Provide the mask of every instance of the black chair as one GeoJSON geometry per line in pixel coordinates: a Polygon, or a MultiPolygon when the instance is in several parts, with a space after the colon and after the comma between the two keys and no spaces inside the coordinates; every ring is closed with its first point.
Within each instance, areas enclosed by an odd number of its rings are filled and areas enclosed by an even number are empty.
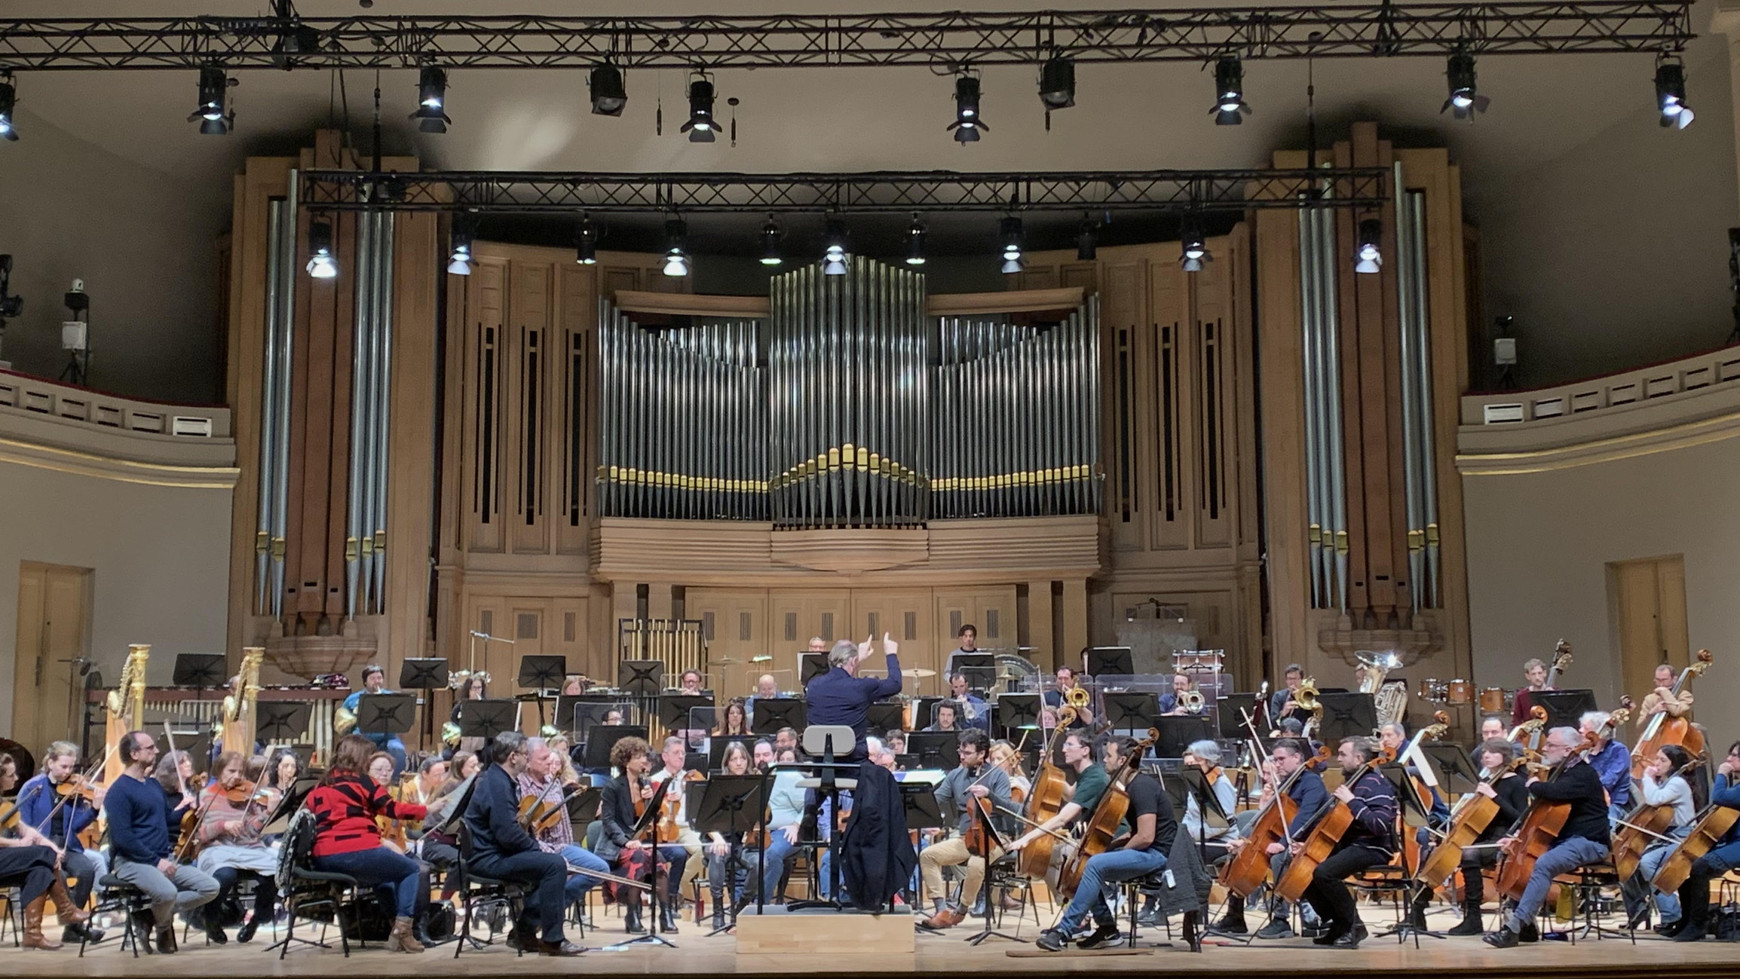
{"type": "Polygon", "coordinates": [[[10,928],[15,948],[21,948],[21,941],[23,925],[21,904],[19,900],[19,887],[0,885],[0,899],[6,903],[6,913],[0,920],[0,935],[4,934],[10,928]]]}
{"type": "MultiPolygon", "coordinates": [[[[140,953],[140,943],[138,939],[137,916],[150,908],[152,901],[145,893],[133,885],[112,874],[107,874],[98,881],[96,889],[98,898],[93,913],[93,919],[100,914],[120,914],[123,918],[123,934],[120,947],[125,950],[130,945],[136,959],[140,953]]],[[[83,938],[80,943],[79,957],[83,957],[89,940],[83,938]]],[[[146,951],[151,951],[148,945],[146,951]]]]}
{"type": "MultiPolygon", "coordinates": [[[[457,891],[462,903],[463,929],[455,948],[456,959],[467,945],[478,947],[494,944],[497,929],[492,923],[489,940],[474,939],[471,934],[471,925],[475,915],[489,909],[505,910],[503,917],[508,927],[518,920],[523,910],[527,894],[532,885],[528,882],[495,878],[478,874],[471,866],[474,849],[469,827],[461,821],[458,828],[459,858],[452,872],[457,883],[457,891]]],[[[524,955],[521,948],[517,954],[524,955]]]]}
{"type": "Polygon", "coordinates": [[[278,947],[282,961],[293,941],[329,949],[324,940],[326,926],[336,925],[339,931],[343,953],[347,958],[350,950],[350,938],[343,914],[347,896],[355,903],[359,884],[355,878],[346,874],[316,870],[312,865],[312,849],[316,832],[315,817],[307,810],[300,810],[293,817],[282,838],[277,882],[280,898],[288,919],[285,937],[270,947],[278,947]],[[320,938],[316,940],[298,938],[294,933],[298,917],[321,924],[320,938]]]}
{"type": "MultiPolygon", "coordinates": [[[[1016,853],[1006,853],[990,864],[987,874],[990,891],[994,899],[1001,891],[1017,895],[1021,905],[1017,910],[1017,923],[1015,933],[1018,937],[1027,913],[1030,909],[1037,929],[1043,928],[1034,894],[1032,877],[1019,872],[1016,853]]],[[[1000,901],[994,909],[996,926],[1001,928],[1005,913],[1000,901]]]]}

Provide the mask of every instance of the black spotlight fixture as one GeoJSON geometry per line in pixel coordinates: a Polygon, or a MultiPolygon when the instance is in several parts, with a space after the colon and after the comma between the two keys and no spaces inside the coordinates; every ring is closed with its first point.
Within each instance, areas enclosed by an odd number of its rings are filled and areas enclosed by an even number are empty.
{"type": "Polygon", "coordinates": [[[419,83],[419,106],[408,118],[417,121],[419,130],[428,133],[446,133],[451,120],[444,112],[447,80],[445,70],[435,66],[425,66],[420,70],[419,83]]]}
{"type": "Polygon", "coordinates": [[[619,117],[625,108],[627,100],[623,74],[617,67],[606,63],[592,68],[589,75],[591,110],[593,114],[615,117],[619,117]]]}
{"type": "Polygon", "coordinates": [[[911,266],[922,266],[926,263],[925,244],[927,233],[927,227],[915,212],[907,232],[906,251],[905,263],[911,266]]]}
{"type": "Polygon", "coordinates": [[[1041,67],[1039,86],[1039,96],[1047,111],[1075,106],[1075,66],[1073,60],[1060,54],[1045,60],[1041,67]]]}
{"type": "Polygon", "coordinates": [[[761,231],[761,255],[759,260],[761,265],[773,267],[783,264],[783,258],[780,245],[783,232],[771,213],[761,231]]]}
{"type": "Polygon", "coordinates": [[[1023,237],[1022,222],[1019,217],[1010,216],[1000,219],[1000,236],[1002,243],[1002,260],[1001,271],[1005,274],[1014,274],[1022,271],[1024,267],[1023,254],[1023,237]]]}
{"type": "Polygon", "coordinates": [[[715,86],[704,72],[698,72],[691,81],[688,90],[688,98],[690,106],[690,118],[680,126],[680,132],[688,133],[689,142],[715,142],[717,125],[713,113],[715,98],[715,86]]]}
{"type": "Polygon", "coordinates": [[[1075,238],[1077,259],[1081,261],[1094,261],[1097,257],[1097,233],[1095,225],[1090,215],[1084,213],[1083,217],[1078,227],[1075,238]]]}
{"type": "Polygon", "coordinates": [[[18,141],[19,137],[15,123],[16,87],[11,71],[0,72],[0,138],[9,141],[18,141]]]}
{"type": "Polygon", "coordinates": [[[671,217],[666,223],[667,248],[663,270],[664,275],[672,277],[684,277],[690,274],[691,260],[686,250],[686,222],[679,217],[671,217]]]}
{"type": "Polygon", "coordinates": [[[1354,271],[1361,274],[1374,274],[1381,271],[1382,263],[1381,245],[1382,227],[1380,220],[1376,218],[1366,218],[1359,221],[1354,271]]]}
{"type": "Polygon", "coordinates": [[[1477,91],[1475,61],[1473,55],[1465,51],[1457,51],[1449,56],[1446,70],[1448,96],[1440,112],[1450,111],[1455,119],[1472,121],[1475,114],[1486,112],[1491,100],[1477,91]]]}
{"type": "Polygon", "coordinates": [[[980,78],[964,73],[956,77],[955,87],[956,119],[945,128],[954,131],[954,140],[959,143],[977,142],[981,137],[981,131],[988,132],[988,126],[983,123],[980,112],[980,78]]]}
{"type": "Polygon", "coordinates": [[[1244,99],[1242,63],[1238,56],[1224,55],[1217,60],[1215,68],[1216,104],[1210,111],[1216,125],[1240,125],[1243,117],[1252,111],[1244,99]]]}
{"type": "Polygon", "coordinates": [[[597,263],[596,252],[597,230],[590,218],[583,216],[576,230],[576,264],[591,266],[597,263]]]}
{"type": "Polygon", "coordinates": [[[332,226],[326,219],[316,219],[309,224],[309,247],[310,257],[305,266],[306,271],[313,279],[331,279],[337,277],[338,271],[334,250],[332,226]]]}
{"type": "Polygon", "coordinates": [[[1181,223],[1180,234],[1181,248],[1180,267],[1184,272],[1193,273],[1202,271],[1204,264],[1212,258],[1199,222],[1194,217],[1187,215],[1181,223]]]}
{"type": "Polygon", "coordinates": [[[470,276],[473,262],[473,244],[475,237],[475,226],[471,217],[465,214],[455,216],[450,231],[450,257],[447,273],[454,275],[470,276]]]}
{"type": "Polygon", "coordinates": [[[827,275],[845,275],[847,271],[846,258],[847,254],[848,232],[844,219],[839,217],[829,217],[826,222],[824,240],[825,247],[823,272],[827,275]]]}
{"type": "Polygon", "coordinates": [[[1677,56],[1665,55],[1658,57],[1654,80],[1660,127],[1683,129],[1692,123],[1695,115],[1686,100],[1686,84],[1683,64],[1677,56]]]}
{"type": "Polygon", "coordinates": [[[199,104],[188,118],[188,122],[200,121],[200,134],[213,135],[226,135],[230,132],[234,115],[228,112],[227,97],[230,82],[225,71],[218,67],[200,68],[199,85],[199,104]]]}

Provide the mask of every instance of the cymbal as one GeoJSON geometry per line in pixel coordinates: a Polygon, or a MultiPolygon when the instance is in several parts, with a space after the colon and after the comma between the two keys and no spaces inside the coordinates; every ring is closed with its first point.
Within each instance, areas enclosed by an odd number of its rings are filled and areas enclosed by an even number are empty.
{"type": "Polygon", "coordinates": [[[745,662],[737,657],[721,657],[710,660],[711,663],[719,665],[741,665],[745,662]]]}
{"type": "Polygon", "coordinates": [[[937,674],[935,670],[924,668],[909,668],[901,671],[903,676],[911,678],[922,679],[935,677],[937,674]]]}
{"type": "Polygon", "coordinates": [[[751,657],[750,662],[757,663],[769,662],[773,660],[773,656],[770,654],[762,654],[751,657]]]}

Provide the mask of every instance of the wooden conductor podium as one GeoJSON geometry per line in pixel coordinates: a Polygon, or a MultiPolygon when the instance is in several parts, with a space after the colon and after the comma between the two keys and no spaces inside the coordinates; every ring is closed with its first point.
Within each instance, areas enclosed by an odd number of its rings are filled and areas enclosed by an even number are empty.
{"type": "Polygon", "coordinates": [[[805,954],[819,957],[913,955],[915,951],[915,930],[912,915],[905,912],[878,914],[839,912],[821,908],[787,913],[784,907],[767,906],[762,914],[744,913],[737,918],[737,949],[740,954],[805,954]]]}

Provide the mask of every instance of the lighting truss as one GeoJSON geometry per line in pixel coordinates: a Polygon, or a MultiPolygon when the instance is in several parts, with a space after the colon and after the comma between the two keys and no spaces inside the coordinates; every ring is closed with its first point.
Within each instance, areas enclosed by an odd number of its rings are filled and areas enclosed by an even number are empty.
{"type": "Polygon", "coordinates": [[[1119,172],[993,173],[917,172],[761,174],[623,174],[474,171],[385,175],[351,170],[312,170],[301,172],[300,200],[306,208],[335,211],[372,209],[539,214],[614,213],[907,213],[919,211],[1006,212],[1010,210],[1079,212],[1175,210],[1241,211],[1252,208],[1346,207],[1381,208],[1388,198],[1385,167],[1347,168],[1168,170],[1119,172]],[[385,204],[368,187],[380,180],[398,181],[404,197],[385,204]]]}
{"type": "Polygon", "coordinates": [[[231,71],[270,68],[411,68],[436,62],[447,68],[586,68],[606,61],[620,68],[731,68],[1038,64],[1057,54],[1079,62],[1206,62],[1231,52],[1248,59],[1408,56],[1444,57],[1460,49],[1478,55],[1677,51],[1693,38],[1690,0],[1657,3],[1587,0],[1563,3],[1405,3],[1231,8],[885,14],[661,17],[407,16],[312,18],[293,16],[94,19],[66,18],[0,20],[0,67],[18,70],[181,69],[219,63],[231,71]]]}

